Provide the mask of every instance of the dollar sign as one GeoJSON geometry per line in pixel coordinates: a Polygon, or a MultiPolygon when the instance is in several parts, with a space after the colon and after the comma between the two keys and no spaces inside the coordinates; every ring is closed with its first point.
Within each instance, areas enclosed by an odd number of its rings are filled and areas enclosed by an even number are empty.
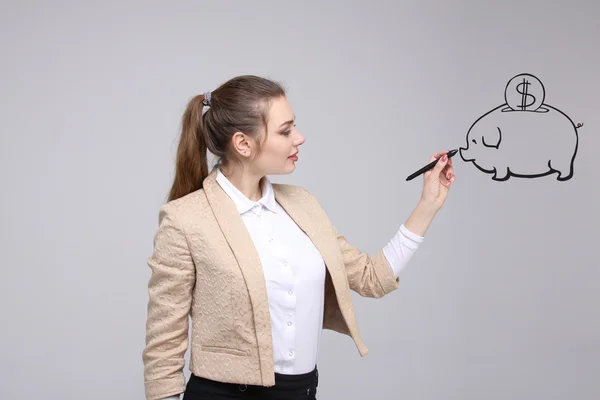
{"type": "Polygon", "coordinates": [[[521,94],[521,103],[518,107],[522,110],[525,110],[536,102],[535,96],[527,92],[530,84],[530,82],[524,78],[522,83],[519,83],[516,88],[517,93],[521,94]],[[530,96],[532,99],[531,101],[527,101],[530,96]]]}

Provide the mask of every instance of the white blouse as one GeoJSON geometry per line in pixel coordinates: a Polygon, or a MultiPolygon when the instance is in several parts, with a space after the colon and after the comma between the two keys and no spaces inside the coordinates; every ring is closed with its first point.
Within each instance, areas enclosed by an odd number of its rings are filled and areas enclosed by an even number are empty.
{"type": "MultiPolygon", "coordinates": [[[[276,201],[271,183],[267,177],[263,180],[262,198],[256,202],[249,199],[232,184],[221,172],[217,169],[217,181],[236,206],[247,228],[259,255],[264,274],[267,291],[272,330],[275,372],[286,374],[299,374],[309,372],[316,367],[322,330],[324,304],[325,264],[318,251],[306,235],[276,201]]],[[[424,238],[411,232],[402,224],[399,229],[383,250],[397,278],[424,238]]],[[[170,400],[179,399],[179,394],[165,399],[170,400]]]]}

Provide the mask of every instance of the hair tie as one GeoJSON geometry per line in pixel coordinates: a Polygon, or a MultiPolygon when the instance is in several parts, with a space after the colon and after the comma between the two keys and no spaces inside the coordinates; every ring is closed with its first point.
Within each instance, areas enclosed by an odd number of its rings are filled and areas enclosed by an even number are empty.
{"type": "Polygon", "coordinates": [[[207,92],[203,94],[204,96],[203,104],[206,106],[211,106],[211,92],[207,92]]]}

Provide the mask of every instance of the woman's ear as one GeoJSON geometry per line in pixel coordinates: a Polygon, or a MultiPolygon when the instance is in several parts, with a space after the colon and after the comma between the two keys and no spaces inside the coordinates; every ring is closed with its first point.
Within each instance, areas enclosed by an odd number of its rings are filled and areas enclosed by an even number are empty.
{"type": "Polygon", "coordinates": [[[241,154],[245,156],[251,153],[251,148],[250,143],[245,134],[241,132],[236,132],[232,138],[232,146],[235,153],[241,154]]]}

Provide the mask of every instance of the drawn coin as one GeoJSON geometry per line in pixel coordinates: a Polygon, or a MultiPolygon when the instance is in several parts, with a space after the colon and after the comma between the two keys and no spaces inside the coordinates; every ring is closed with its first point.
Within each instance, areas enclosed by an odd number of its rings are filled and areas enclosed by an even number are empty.
{"type": "Polygon", "coordinates": [[[505,97],[506,103],[513,111],[535,111],[543,104],[545,97],[545,90],[541,81],[533,75],[524,73],[515,76],[509,81],[505,89],[505,97]]]}

